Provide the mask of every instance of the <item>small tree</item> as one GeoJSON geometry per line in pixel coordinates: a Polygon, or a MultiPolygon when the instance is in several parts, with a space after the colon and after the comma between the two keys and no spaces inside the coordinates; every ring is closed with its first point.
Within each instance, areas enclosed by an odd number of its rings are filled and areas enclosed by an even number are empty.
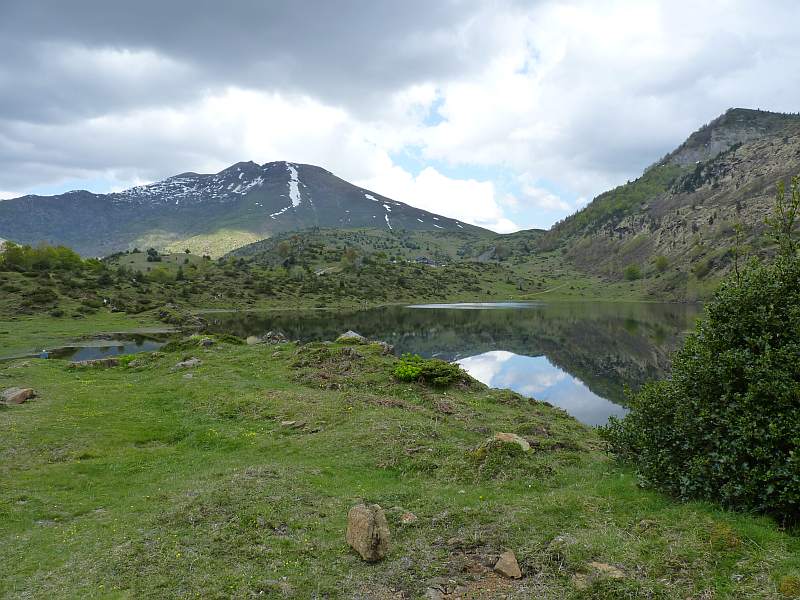
{"type": "Polygon", "coordinates": [[[604,432],[615,454],[634,463],[643,483],[683,498],[717,499],[727,506],[771,513],[788,522],[800,520],[800,355],[800,267],[792,213],[797,207],[795,178],[792,203],[788,205],[779,186],[775,214],[770,221],[780,252],[773,262],[764,264],[754,261],[725,280],[706,309],[705,316],[674,358],[671,378],[645,385],[630,401],[631,412],[622,420],[612,419],[604,432]]]}
{"type": "Polygon", "coordinates": [[[630,264],[626,266],[623,272],[624,279],[628,281],[633,281],[637,280],[641,278],[641,272],[639,266],[635,264],[630,264]]]}
{"type": "Polygon", "coordinates": [[[658,272],[662,273],[666,271],[669,265],[669,262],[666,256],[660,255],[655,258],[654,265],[658,272]]]}

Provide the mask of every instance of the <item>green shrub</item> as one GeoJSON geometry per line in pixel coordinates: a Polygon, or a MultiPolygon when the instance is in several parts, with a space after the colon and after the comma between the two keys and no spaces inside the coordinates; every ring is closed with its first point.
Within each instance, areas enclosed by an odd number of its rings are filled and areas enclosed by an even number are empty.
{"type": "Polygon", "coordinates": [[[438,359],[424,359],[418,355],[412,354],[404,354],[395,368],[393,374],[399,381],[418,381],[436,387],[446,387],[456,382],[468,380],[468,376],[458,365],[449,363],[438,359]]]}
{"type": "Polygon", "coordinates": [[[393,373],[395,377],[401,381],[415,381],[419,380],[422,373],[422,367],[424,360],[419,355],[406,353],[403,354],[395,368],[393,373]]]}
{"type": "Polygon", "coordinates": [[[603,431],[615,454],[636,464],[642,482],[683,498],[715,499],[730,507],[767,512],[785,521],[800,521],[800,314],[800,259],[793,244],[787,242],[784,251],[770,264],[750,263],[741,273],[726,280],[718,290],[703,319],[674,358],[671,379],[648,384],[630,400],[631,412],[622,420],[613,419],[603,431]]]}
{"type": "Polygon", "coordinates": [[[623,272],[624,279],[628,281],[633,281],[637,280],[641,278],[641,272],[639,266],[635,264],[631,264],[626,266],[623,272]]]}
{"type": "Polygon", "coordinates": [[[666,256],[660,255],[655,258],[654,265],[657,271],[662,273],[666,271],[669,265],[669,262],[666,256]]]}

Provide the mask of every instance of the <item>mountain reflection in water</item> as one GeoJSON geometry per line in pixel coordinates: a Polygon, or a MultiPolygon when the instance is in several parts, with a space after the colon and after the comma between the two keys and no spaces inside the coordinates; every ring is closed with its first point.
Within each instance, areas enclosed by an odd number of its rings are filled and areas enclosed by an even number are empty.
{"type": "Polygon", "coordinates": [[[532,303],[394,306],[351,312],[315,311],[283,313],[216,313],[207,315],[212,331],[232,333],[241,336],[260,335],[270,330],[280,331],[290,338],[305,341],[333,339],[350,328],[372,339],[380,339],[394,345],[398,355],[407,352],[458,362],[475,378],[492,387],[508,388],[561,407],[583,422],[591,425],[604,424],[610,415],[624,415],[625,387],[636,389],[646,380],[664,376],[669,371],[669,357],[699,314],[699,306],[682,304],[581,302],[542,304],[532,303]]]}

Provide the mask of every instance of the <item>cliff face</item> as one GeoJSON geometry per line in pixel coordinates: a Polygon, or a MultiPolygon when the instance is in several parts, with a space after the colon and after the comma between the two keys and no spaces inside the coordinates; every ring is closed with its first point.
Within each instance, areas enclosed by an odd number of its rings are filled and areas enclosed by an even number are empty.
{"type": "Polygon", "coordinates": [[[712,283],[731,268],[736,224],[742,224],[742,248],[749,254],[768,254],[774,250],[763,222],[773,209],[776,183],[800,173],[800,116],[739,109],[732,109],[693,134],[679,147],[650,168],[637,180],[600,195],[583,210],[555,226],[545,237],[547,249],[562,248],[567,258],[581,269],[613,279],[639,274],[645,278],[643,283],[654,296],[690,299],[703,295],[712,283]]]}

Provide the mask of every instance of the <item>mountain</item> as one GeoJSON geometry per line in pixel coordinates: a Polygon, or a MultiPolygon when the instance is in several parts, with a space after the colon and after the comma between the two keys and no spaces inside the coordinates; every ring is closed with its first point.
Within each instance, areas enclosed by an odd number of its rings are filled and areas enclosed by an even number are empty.
{"type": "Polygon", "coordinates": [[[585,208],[557,224],[545,234],[537,236],[539,251],[560,251],[565,259],[585,272],[603,276],[612,281],[642,278],[651,296],[664,298],[691,299],[706,295],[718,279],[732,268],[736,224],[742,224],[743,234],[740,245],[747,254],[766,255],[774,250],[763,220],[773,209],[776,183],[800,173],[800,115],[735,108],[728,111],[690,135],[684,143],[646,170],[640,178],[599,195],[585,208]]]}
{"type": "Polygon", "coordinates": [[[35,244],[39,242],[68,245],[83,255],[105,255],[137,246],[181,250],[188,247],[195,252],[219,255],[245,244],[266,238],[276,233],[318,227],[426,231],[485,231],[480,228],[413,207],[351,184],[316,166],[285,162],[272,162],[261,165],[251,162],[240,162],[215,174],[183,173],[149,185],[135,187],[118,193],[96,194],[86,191],[74,191],[54,196],[26,196],[0,202],[0,236],[21,243],[35,244]]]}

